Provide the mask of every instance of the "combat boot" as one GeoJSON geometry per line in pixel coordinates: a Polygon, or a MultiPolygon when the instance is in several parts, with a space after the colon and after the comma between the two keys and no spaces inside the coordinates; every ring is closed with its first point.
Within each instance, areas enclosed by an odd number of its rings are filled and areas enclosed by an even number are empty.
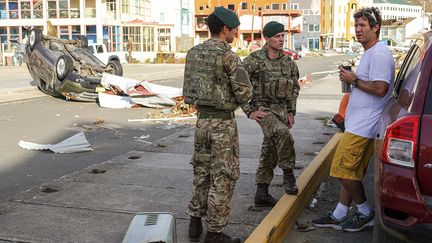
{"type": "Polygon", "coordinates": [[[255,206],[258,207],[271,207],[275,206],[278,201],[278,200],[272,197],[268,192],[268,190],[269,184],[260,183],[258,184],[257,185],[257,189],[254,201],[255,201],[255,206]]]}
{"type": "Polygon", "coordinates": [[[284,169],[283,172],[283,184],[285,192],[290,195],[297,195],[298,191],[298,189],[296,185],[296,180],[293,172],[292,169],[284,169]]]}
{"type": "Polygon", "coordinates": [[[222,233],[211,232],[207,231],[207,232],[204,243],[241,243],[241,242],[240,238],[233,238],[221,232],[222,233]]]}
{"type": "Polygon", "coordinates": [[[202,222],[200,217],[195,217],[191,216],[190,220],[189,229],[189,237],[190,241],[194,242],[198,242],[200,241],[200,237],[203,230],[202,222]]]}

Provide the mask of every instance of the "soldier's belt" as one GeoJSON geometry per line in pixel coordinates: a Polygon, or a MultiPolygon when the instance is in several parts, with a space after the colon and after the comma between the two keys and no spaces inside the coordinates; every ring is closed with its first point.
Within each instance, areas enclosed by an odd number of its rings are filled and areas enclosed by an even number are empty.
{"type": "Polygon", "coordinates": [[[198,118],[201,119],[210,119],[215,118],[227,120],[230,119],[235,118],[234,112],[218,112],[214,113],[210,112],[198,112],[198,118]]]}

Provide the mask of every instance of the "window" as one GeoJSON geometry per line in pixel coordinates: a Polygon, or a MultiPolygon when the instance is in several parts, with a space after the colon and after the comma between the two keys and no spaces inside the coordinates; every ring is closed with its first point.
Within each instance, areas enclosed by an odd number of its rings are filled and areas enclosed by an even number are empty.
{"type": "Polygon", "coordinates": [[[196,31],[197,30],[202,31],[206,31],[208,30],[207,21],[207,17],[197,17],[196,31]]]}
{"type": "Polygon", "coordinates": [[[308,31],[311,32],[318,32],[320,31],[320,27],[319,24],[309,24],[308,27],[308,31]]]}
{"type": "Polygon", "coordinates": [[[12,19],[17,19],[19,18],[18,9],[18,1],[16,0],[9,0],[8,4],[9,10],[9,18],[12,19]]]}
{"type": "Polygon", "coordinates": [[[39,19],[41,19],[43,16],[43,1],[41,0],[35,0],[37,1],[33,1],[33,8],[34,18],[39,19]]]}
{"type": "Polygon", "coordinates": [[[128,14],[129,12],[129,0],[121,0],[122,2],[122,13],[128,14]]]}
{"type": "Polygon", "coordinates": [[[28,1],[23,1],[19,4],[21,4],[21,18],[24,19],[30,19],[31,17],[31,3],[28,1]]]}
{"type": "Polygon", "coordinates": [[[262,9],[262,7],[260,5],[258,8],[258,11],[261,11],[262,9]]]}
{"type": "Polygon", "coordinates": [[[290,5],[290,9],[293,10],[298,10],[299,8],[299,4],[297,3],[291,3],[290,5]]]}
{"type": "Polygon", "coordinates": [[[7,44],[7,27],[0,27],[0,41],[3,47],[3,44],[7,44]]]}
{"type": "Polygon", "coordinates": [[[68,15],[68,1],[66,0],[59,0],[59,12],[60,18],[66,18],[70,17],[68,15]]]}
{"type": "Polygon", "coordinates": [[[72,39],[79,39],[79,35],[81,35],[81,29],[79,25],[75,26],[71,26],[72,30],[72,39]]]}
{"type": "Polygon", "coordinates": [[[227,8],[230,10],[234,11],[235,7],[235,5],[233,4],[228,4],[227,8]]]}
{"type": "Polygon", "coordinates": [[[272,4],[272,10],[279,10],[279,4],[272,4]]]}
{"type": "Polygon", "coordinates": [[[127,44],[129,39],[131,39],[133,44],[132,45],[132,50],[135,51],[141,51],[141,27],[131,26],[125,26],[127,27],[123,27],[123,51],[127,51],[127,44]]]}
{"type": "Polygon", "coordinates": [[[86,33],[85,33],[88,39],[89,44],[90,43],[94,43],[98,42],[96,40],[96,26],[94,25],[87,25],[89,26],[85,26],[86,33]]]}
{"type": "Polygon", "coordinates": [[[164,28],[160,29],[158,29],[159,34],[158,35],[159,41],[158,39],[159,46],[158,51],[165,52],[170,52],[171,50],[171,40],[170,42],[171,36],[170,32],[171,33],[170,29],[164,28]]]}
{"type": "Polygon", "coordinates": [[[203,6],[199,6],[199,10],[203,10],[204,9],[203,6]]]}
{"type": "MultiPolygon", "coordinates": [[[[79,18],[80,16],[80,1],[78,0],[70,0],[70,18],[79,18]]],[[[109,12],[110,8],[110,4],[111,4],[113,0],[108,0],[106,4],[107,4],[107,9],[109,12]]],[[[115,8],[115,4],[114,2],[114,6],[115,8]]]]}
{"type": "Polygon", "coordinates": [[[308,49],[312,50],[313,49],[319,49],[319,38],[309,38],[308,41],[308,49]]]}
{"type": "Polygon", "coordinates": [[[6,1],[4,0],[0,0],[0,19],[7,19],[6,5],[6,1]]]}
{"type": "Polygon", "coordinates": [[[83,17],[95,18],[96,16],[96,5],[95,0],[85,0],[84,14],[85,16],[83,17]]]}
{"type": "Polygon", "coordinates": [[[282,9],[285,10],[287,9],[287,4],[285,3],[282,4],[282,9]]]}
{"type": "Polygon", "coordinates": [[[57,2],[55,1],[48,1],[48,17],[51,18],[57,18],[57,2]]]}
{"type": "Polygon", "coordinates": [[[242,10],[247,10],[247,4],[248,3],[244,2],[240,4],[242,5],[241,6],[242,10]]]}
{"type": "Polygon", "coordinates": [[[270,5],[266,5],[265,8],[266,10],[270,10],[270,5]]]}
{"type": "Polygon", "coordinates": [[[160,13],[159,21],[160,23],[164,23],[164,13],[160,13]]]}
{"type": "Polygon", "coordinates": [[[65,40],[69,39],[69,26],[60,26],[60,39],[65,39],[65,40]]]}
{"type": "Polygon", "coordinates": [[[153,51],[154,51],[154,46],[153,42],[154,38],[154,28],[146,27],[145,28],[144,26],[142,35],[143,43],[143,51],[148,51],[146,52],[153,51]]]}

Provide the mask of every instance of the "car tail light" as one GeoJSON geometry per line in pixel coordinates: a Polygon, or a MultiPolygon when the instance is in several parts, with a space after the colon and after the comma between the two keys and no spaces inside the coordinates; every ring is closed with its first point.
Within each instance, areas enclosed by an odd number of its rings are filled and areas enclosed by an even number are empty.
{"type": "Polygon", "coordinates": [[[409,115],[400,118],[388,126],[385,137],[383,142],[383,146],[381,156],[381,160],[385,163],[395,164],[406,167],[414,167],[416,158],[417,150],[418,130],[420,117],[416,115],[409,115]]]}

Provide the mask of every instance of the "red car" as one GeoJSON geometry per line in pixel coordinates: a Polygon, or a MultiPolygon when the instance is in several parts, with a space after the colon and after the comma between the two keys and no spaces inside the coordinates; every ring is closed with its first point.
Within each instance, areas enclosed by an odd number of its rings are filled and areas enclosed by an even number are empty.
{"type": "Polygon", "coordinates": [[[374,231],[374,242],[394,242],[398,240],[431,242],[432,236],[432,86],[431,81],[432,75],[432,32],[428,32],[414,42],[405,59],[397,75],[395,82],[393,95],[386,104],[380,119],[377,138],[375,144],[375,193],[376,215],[374,231]]]}
{"type": "Polygon", "coordinates": [[[283,52],[285,55],[289,55],[293,60],[295,60],[299,59],[299,57],[298,53],[290,49],[286,48],[285,49],[284,47],[283,52]]]}

